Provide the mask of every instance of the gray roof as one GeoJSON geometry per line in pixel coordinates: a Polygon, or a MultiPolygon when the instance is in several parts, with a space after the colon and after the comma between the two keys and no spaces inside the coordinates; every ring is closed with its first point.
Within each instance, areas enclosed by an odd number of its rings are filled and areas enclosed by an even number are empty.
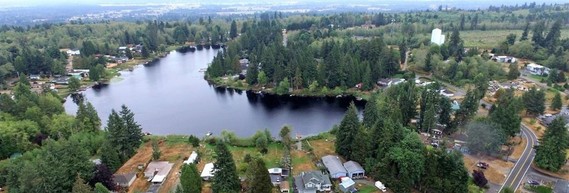
{"type": "Polygon", "coordinates": [[[347,173],[347,172],[340,160],[337,156],[332,155],[328,155],[321,158],[323,163],[330,173],[332,175],[339,173],[347,173]]]}
{"type": "Polygon", "coordinates": [[[331,182],[329,176],[319,171],[311,171],[307,172],[304,172],[300,174],[301,175],[295,177],[295,184],[298,189],[305,190],[314,190],[317,188],[305,188],[305,184],[309,182],[311,182],[315,184],[320,184],[324,185],[327,184],[331,184],[331,182]]]}
{"type": "Polygon", "coordinates": [[[556,193],[569,193],[569,182],[565,180],[558,180],[555,185],[554,190],[553,192],[556,193]]]}
{"type": "Polygon", "coordinates": [[[537,118],[543,123],[543,124],[548,125],[555,119],[558,117],[560,117],[566,122],[564,123],[569,123],[569,113],[567,110],[563,109],[560,113],[552,115],[546,114],[548,115],[542,115],[537,118]]]}
{"type": "Polygon", "coordinates": [[[349,161],[343,164],[343,165],[348,172],[348,173],[352,173],[357,172],[364,171],[363,167],[358,163],[354,161],[349,161]]]}
{"type": "Polygon", "coordinates": [[[113,177],[114,182],[119,184],[120,185],[127,184],[129,183],[131,179],[135,177],[136,173],[132,172],[131,173],[123,174],[114,174],[113,177]]]}

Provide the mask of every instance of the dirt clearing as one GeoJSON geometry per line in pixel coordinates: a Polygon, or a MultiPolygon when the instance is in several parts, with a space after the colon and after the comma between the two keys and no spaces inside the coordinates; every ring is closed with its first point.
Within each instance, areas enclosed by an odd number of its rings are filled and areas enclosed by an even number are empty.
{"type": "Polygon", "coordinates": [[[463,157],[464,163],[470,174],[473,170],[478,169],[475,164],[480,161],[488,163],[490,167],[484,171],[485,176],[489,182],[497,184],[502,184],[510,170],[515,164],[499,159],[492,158],[486,157],[477,157],[470,155],[464,155],[463,157]]]}

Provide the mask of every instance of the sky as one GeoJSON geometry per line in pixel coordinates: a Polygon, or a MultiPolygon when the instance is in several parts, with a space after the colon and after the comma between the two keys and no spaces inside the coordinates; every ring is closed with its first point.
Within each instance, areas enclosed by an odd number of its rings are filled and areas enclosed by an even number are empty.
{"type": "MultiPolygon", "coordinates": [[[[0,6],[30,6],[53,5],[69,5],[92,4],[131,4],[154,3],[195,3],[206,4],[214,2],[215,3],[233,3],[238,4],[246,2],[249,3],[263,3],[272,2],[276,3],[295,2],[311,2],[315,1],[322,2],[332,1],[337,2],[348,2],[353,3],[353,0],[218,0],[214,1],[208,0],[15,0],[0,0],[0,6]]],[[[384,3],[394,3],[403,1],[426,2],[431,2],[435,3],[444,2],[462,2],[469,1],[471,2],[490,3],[494,5],[509,4],[517,3],[522,4],[526,2],[536,2],[539,4],[544,3],[566,3],[568,0],[526,0],[528,1],[520,0],[450,0],[358,0],[363,2],[384,3]]]]}

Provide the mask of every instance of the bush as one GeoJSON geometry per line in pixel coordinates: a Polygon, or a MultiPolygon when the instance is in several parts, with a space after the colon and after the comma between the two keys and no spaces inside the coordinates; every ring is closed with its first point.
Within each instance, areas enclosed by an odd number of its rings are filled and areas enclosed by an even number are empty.
{"type": "Polygon", "coordinates": [[[200,139],[193,135],[190,135],[188,139],[188,142],[194,147],[199,147],[200,139]]]}

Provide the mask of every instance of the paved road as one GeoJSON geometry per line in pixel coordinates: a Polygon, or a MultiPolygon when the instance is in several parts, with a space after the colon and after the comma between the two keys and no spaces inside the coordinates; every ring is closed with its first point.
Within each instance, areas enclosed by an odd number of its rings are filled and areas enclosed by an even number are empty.
{"type": "Polygon", "coordinates": [[[533,147],[537,144],[537,136],[528,128],[522,124],[521,129],[522,135],[527,141],[526,146],[523,153],[514,166],[511,170],[504,183],[500,189],[500,191],[505,187],[509,187],[513,189],[513,190],[517,190],[524,178],[532,163],[535,156],[535,151],[533,147]]]}

